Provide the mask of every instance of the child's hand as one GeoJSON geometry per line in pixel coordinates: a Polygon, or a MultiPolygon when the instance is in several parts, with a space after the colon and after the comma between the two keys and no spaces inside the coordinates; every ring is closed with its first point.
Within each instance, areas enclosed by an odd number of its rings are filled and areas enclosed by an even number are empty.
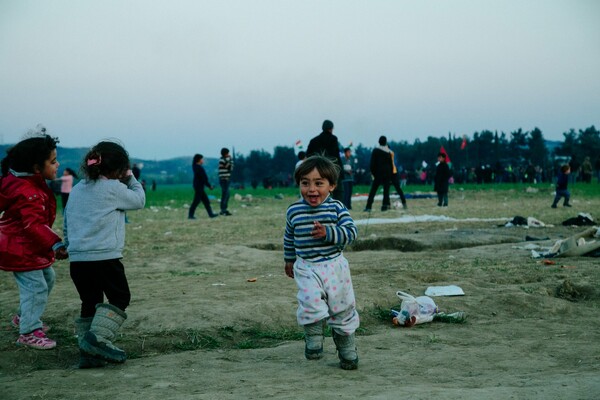
{"type": "Polygon", "coordinates": [[[55,250],[55,258],[59,260],[67,259],[68,257],[68,253],[65,247],[59,247],[59,248],[55,250]]]}
{"type": "Polygon", "coordinates": [[[315,238],[325,238],[326,236],[326,230],[324,226],[322,225],[317,221],[315,221],[313,230],[311,232],[312,237],[315,238]]]}
{"type": "Polygon", "coordinates": [[[294,278],[293,265],[293,263],[291,262],[286,262],[284,267],[285,273],[288,277],[293,278],[294,278]]]}
{"type": "Polygon", "coordinates": [[[132,171],[133,170],[126,170],[121,173],[119,179],[122,183],[126,184],[130,181],[132,176],[133,176],[132,171]]]}

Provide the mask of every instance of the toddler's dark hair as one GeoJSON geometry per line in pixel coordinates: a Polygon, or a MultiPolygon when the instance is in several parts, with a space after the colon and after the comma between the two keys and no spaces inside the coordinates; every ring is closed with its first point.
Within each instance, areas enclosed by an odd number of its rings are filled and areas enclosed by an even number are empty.
{"type": "Polygon", "coordinates": [[[84,158],[81,168],[82,172],[86,175],[88,179],[97,180],[101,176],[109,176],[120,175],[130,169],[130,165],[129,154],[120,144],[109,141],[102,141],[93,147],[84,158]]]}
{"type": "Polygon", "coordinates": [[[6,176],[10,169],[19,172],[34,173],[34,167],[42,168],[45,162],[49,158],[52,151],[56,149],[59,142],[58,138],[45,134],[24,139],[8,150],[6,157],[2,159],[1,166],[2,176],[6,176]]]}
{"type": "Polygon", "coordinates": [[[570,171],[570,166],[567,164],[565,164],[561,166],[561,172],[564,173],[566,173],[569,169],[570,171]]]}
{"type": "Polygon", "coordinates": [[[326,157],[318,155],[307,157],[305,160],[295,171],[294,176],[296,183],[299,184],[302,177],[308,175],[312,170],[316,168],[322,178],[328,179],[329,183],[334,185],[337,184],[340,171],[339,166],[326,157]]]}
{"type": "Polygon", "coordinates": [[[229,154],[229,149],[227,148],[222,148],[220,154],[221,152],[221,156],[224,157],[228,154],[229,154]]]}

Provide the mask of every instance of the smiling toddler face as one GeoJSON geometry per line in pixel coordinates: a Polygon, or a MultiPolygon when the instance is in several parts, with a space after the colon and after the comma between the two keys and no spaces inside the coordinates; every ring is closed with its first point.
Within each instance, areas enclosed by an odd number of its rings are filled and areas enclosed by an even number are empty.
{"type": "Polygon", "coordinates": [[[322,177],[316,168],[315,168],[306,175],[302,176],[299,183],[301,195],[307,203],[313,207],[320,205],[324,201],[325,201],[330,194],[335,188],[335,184],[330,183],[328,179],[322,177]]]}

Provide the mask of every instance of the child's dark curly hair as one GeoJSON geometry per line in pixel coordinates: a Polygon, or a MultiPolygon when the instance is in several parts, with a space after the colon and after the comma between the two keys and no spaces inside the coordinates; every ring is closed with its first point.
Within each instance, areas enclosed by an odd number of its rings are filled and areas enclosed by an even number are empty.
{"type": "Polygon", "coordinates": [[[101,176],[112,178],[117,178],[123,175],[126,171],[130,169],[130,165],[129,154],[120,144],[109,141],[102,141],[93,147],[84,158],[81,169],[88,179],[93,180],[97,180],[101,176]]]}
{"type": "Polygon", "coordinates": [[[295,181],[298,184],[303,177],[309,174],[315,167],[323,179],[324,178],[328,180],[330,184],[336,185],[337,183],[340,171],[340,167],[327,157],[319,155],[314,155],[307,158],[299,165],[294,174],[295,181]]]}
{"type": "Polygon", "coordinates": [[[1,166],[2,176],[6,176],[10,169],[18,172],[35,173],[35,167],[41,168],[49,157],[52,151],[56,149],[59,142],[58,138],[46,134],[42,134],[27,138],[21,141],[7,151],[6,157],[2,159],[1,166]]]}

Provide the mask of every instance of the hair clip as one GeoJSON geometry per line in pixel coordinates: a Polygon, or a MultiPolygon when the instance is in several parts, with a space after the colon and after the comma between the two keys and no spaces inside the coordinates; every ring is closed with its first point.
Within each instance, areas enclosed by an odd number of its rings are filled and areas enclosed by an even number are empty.
{"type": "Polygon", "coordinates": [[[101,163],[101,158],[98,154],[98,158],[91,158],[87,160],[87,166],[98,165],[101,163]]]}

